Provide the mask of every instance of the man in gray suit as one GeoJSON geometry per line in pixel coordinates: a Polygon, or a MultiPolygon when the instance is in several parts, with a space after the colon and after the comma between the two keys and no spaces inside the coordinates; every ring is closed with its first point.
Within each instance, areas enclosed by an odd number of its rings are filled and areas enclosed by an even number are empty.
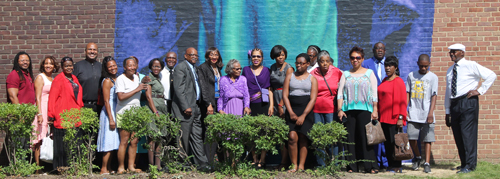
{"type": "Polygon", "coordinates": [[[203,145],[201,118],[201,113],[198,104],[200,100],[201,89],[198,83],[198,77],[195,70],[195,65],[198,59],[198,54],[195,48],[189,47],[184,54],[185,61],[178,64],[175,68],[172,76],[174,93],[172,97],[172,110],[174,117],[180,120],[182,133],[181,143],[182,145],[182,150],[189,155],[194,155],[194,162],[197,166],[198,170],[209,171],[212,169],[208,166],[208,162],[203,145]]]}

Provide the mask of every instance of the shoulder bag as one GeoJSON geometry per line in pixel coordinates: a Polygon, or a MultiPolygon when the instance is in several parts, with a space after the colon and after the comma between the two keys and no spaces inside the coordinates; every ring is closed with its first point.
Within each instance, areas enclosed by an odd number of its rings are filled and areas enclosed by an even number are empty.
{"type": "Polygon", "coordinates": [[[399,134],[395,134],[394,138],[395,144],[394,156],[394,160],[406,160],[413,159],[413,152],[411,147],[409,143],[408,134],[406,133],[399,132],[399,131],[403,129],[398,129],[398,133],[399,134]]]}
{"type": "Polygon", "coordinates": [[[386,141],[386,139],[384,133],[382,129],[379,121],[375,120],[371,120],[368,124],[365,125],[367,142],[367,145],[375,145],[386,141]]]}

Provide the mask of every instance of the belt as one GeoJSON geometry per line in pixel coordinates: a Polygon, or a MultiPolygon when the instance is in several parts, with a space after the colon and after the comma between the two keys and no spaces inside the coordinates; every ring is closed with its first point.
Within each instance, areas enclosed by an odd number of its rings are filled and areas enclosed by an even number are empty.
{"type": "Polygon", "coordinates": [[[463,95],[455,98],[451,99],[452,102],[455,102],[459,100],[463,99],[467,97],[467,93],[463,95]]]}
{"type": "Polygon", "coordinates": [[[278,88],[275,90],[283,90],[283,88],[278,88]]]}
{"type": "Polygon", "coordinates": [[[86,104],[97,105],[97,101],[91,100],[84,100],[82,101],[86,104]]]}
{"type": "Polygon", "coordinates": [[[152,98],[164,98],[164,95],[152,95],[152,98]]]}

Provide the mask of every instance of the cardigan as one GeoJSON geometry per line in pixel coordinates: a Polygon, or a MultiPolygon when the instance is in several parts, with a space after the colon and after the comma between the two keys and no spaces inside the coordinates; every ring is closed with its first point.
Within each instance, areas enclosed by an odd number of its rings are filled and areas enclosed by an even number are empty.
{"type": "MultiPolygon", "coordinates": [[[[60,115],[64,110],[69,110],[75,108],[79,109],[84,106],[82,99],[82,88],[78,80],[75,75],[71,75],[74,83],[78,84],[79,88],[78,96],[75,98],[74,90],[70,81],[66,78],[64,73],[61,73],[55,77],[52,84],[49,94],[48,109],[48,117],[55,119],[54,123],[54,127],[58,129],[64,129],[61,125],[62,123],[60,115]]],[[[78,127],[82,124],[79,121],[74,127],[78,127]]]]}

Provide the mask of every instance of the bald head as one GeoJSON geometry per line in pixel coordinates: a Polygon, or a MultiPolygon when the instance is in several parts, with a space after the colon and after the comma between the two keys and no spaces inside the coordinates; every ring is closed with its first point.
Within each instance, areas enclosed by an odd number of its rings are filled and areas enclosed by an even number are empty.
{"type": "Polygon", "coordinates": [[[199,55],[198,57],[198,53],[196,49],[192,47],[191,47],[187,49],[186,50],[184,57],[185,57],[185,58],[189,63],[194,64],[197,62],[199,55]]]}
{"type": "Polygon", "coordinates": [[[168,52],[166,55],[165,61],[166,65],[169,69],[173,69],[177,62],[177,54],[174,52],[168,52]]]}
{"type": "Polygon", "coordinates": [[[98,56],[98,48],[96,44],[92,42],[91,42],[89,43],[88,43],[85,49],[85,53],[86,59],[87,60],[91,62],[97,61],[96,60],[98,56]]]}
{"type": "Polygon", "coordinates": [[[373,53],[375,58],[379,60],[382,60],[384,57],[386,52],[385,45],[383,43],[379,42],[378,42],[374,45],[373,49],[373,53]]]}

